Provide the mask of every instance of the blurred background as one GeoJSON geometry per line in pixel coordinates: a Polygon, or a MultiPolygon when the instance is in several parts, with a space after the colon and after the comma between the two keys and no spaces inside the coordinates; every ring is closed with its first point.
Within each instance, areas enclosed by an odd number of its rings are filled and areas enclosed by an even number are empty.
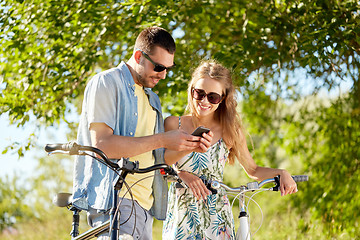
{"type": "MultiPolygon", "coordinates": [[[[249,135],[249,149],[258,165],[288,169],[293,174],[308,174],[311,181],[298,184],[299,193],[281,198],[277,192],[260,193],[254,198],[260,205],[264,215],[260,230],[254,235],[254,239],[355,239],[359,236],[360,148],[360,83],[359,78],[360,54],[360,1],[351,0],[226,0],[196,1],[192,0],[96,1],[41,1],[37,0],[21,1],[9,0],[0,2],[0,163],[0,239],[68,239],[71,228],[71,212],[54,206],[50,201],[56,192],[71,192],[73,159],[64,155],[47,156],[43,150],[44,144],[75,140],[83,93],[87,82],[95,73],[116,66],[123,60],[129,59],[137,34],[146,27],[156,25],[169,30],[177,41],[175,60],[177,67],[153,89],[161,98],[164,116],[183,114],[187,100],[186,89],[192,71],[202,59],[214,58],[232,70],[234,81],[238,89],[238,108],[249,135]]],[[[226,167],[224,182],[235,187],[250,181],[240,165],[226,167]]],[[[261,212],[255,207],[251,209],[252,231],[256,231],[262,221],[261,212]]],[[[154,239],[161,239],[162,222],[154,221],[154,239]]],[[[83,215],[81,231],[88,229],[83,215]]]]}

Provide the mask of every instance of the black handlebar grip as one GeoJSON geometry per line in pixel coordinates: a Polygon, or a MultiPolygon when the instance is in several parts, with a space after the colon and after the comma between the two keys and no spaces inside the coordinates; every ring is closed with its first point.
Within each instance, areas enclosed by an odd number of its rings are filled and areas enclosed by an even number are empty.
{"type": "Polygon", "coordinates": [[[45,151],[48,152],[52,152],[58,150],[64,151],[68,151],[70,152],[76,145],[77,147],[77,144],[73,142],[68,142],[70,143],[60,144],[47,144],[45,147],[45,151]]]}
{"type": "Polygon", "coordinates": [[[310,180],[308,179],[310,178],[306,175],[295,175],[291,177],[293,178],[295,182],[302,182],[310,180]]]}

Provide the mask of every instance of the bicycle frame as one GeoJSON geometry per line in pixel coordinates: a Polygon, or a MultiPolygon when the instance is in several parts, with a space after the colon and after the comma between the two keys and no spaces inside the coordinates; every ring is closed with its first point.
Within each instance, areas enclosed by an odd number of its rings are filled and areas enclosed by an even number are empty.
{"type": "Polygon", "coordinates": [[[245,205],[245,194],[246,188],[245,186],[241,186],[240,189],[241,193],[240,193],[238,198],[240,207],[240,212],[238,217],[239,219],[239,227],[235,237],[236,240],[250,240],[250,226],[248,213],[247,213],[245,205]]]}
{"type": "Polygon", "coordinates": [[[112,220],[108,220],[106,221],[100,225],[96,227],[94,227],[85,232],[81,234],[76,236],[77,237],[72,237],[72,240],[84,240],[91,239],[104,232],[108,231],[110,225],[110,221],[112,220]]]}
{"type": "Polygon", "coordinates": [[[110,240],[117,240],[119,236],[118,221],[119,215],[117,211],[118,197],[118,191],[120,191],[125,181],[125,179],[128,173],[145,173],[157,170],[160,170],[161,173],[165,178],[170,177],[175,181],[183,185],[182,182],[173,168],[165,164],[157,164],[140,170],[138,162],[132,162],[126,159],[122,158],[115,163],[109,160],[105,154],[99,149],[92,147],[79,145],[73,142],[65,144],[47,144],[45,149],[49,154],[54,153],[68,153],[71,155],[88,155],[94,158],[116,172],[117,176],[113,182],[113,202],[110,211],[110,219],[98,226],[94,227],[79,235],[79,213],[81,210],[72,205],[70,198],[71,198],[71,194],[67,194],[67,196],[62,196],[55,204],[61,207],[67,206],[73,212],[73,221],[71,234],[70,234],[73,240],[83,240],[90,239],[110,229],[110,240]],[[86,153],[85,151],[89,151],[97,154],[101,159],[86,153]]]}
{"type": "Polygon", "coordinates": [[[217,181],[209,181],[210,183],[210,187],[213,189],[218,189],[222,187],[228,192],[235,192],[240,193],[236,196],[239,201],[240,208],[240,212],[238,217],[240,222],[238,230],[236,233],[235,238],[237,240],[250,240],[250,229],[249,218],[245,205],[245,192],[249,189],[245,186],[241,186],[236,188],[231,188],[225,184],[217,181]]]}
{"type": "MultiPolygon", "coordinates": [[[[210,179],[206,185],[209,185],[212,190],[216,190],[222,187],[228,192],[239,193],[236,197],[239,201],[240,208],[240,212],[238,217],[239,219],[239,227],[236,233],[235,238],[237,240],[251,240],[250,224],[249,220],[249,216],[246,210],[245,201],[245,197],[246,192],[259,190],[265,185],[269,183],[275,183],[275,186],[271,188],[265,189],[264,190],[278,191],[280,184],[280,176],[277,177],[266,179],[260,182],[249,182],[246,186],[242,185],[242,186],[236,188],[232,188],[221,182],[211,180],[210,179]]],[[[295,182],[299,182],[308,181],[308,176],[304,175],[295,175],[297,176],[292,176],[295,182]]]]}

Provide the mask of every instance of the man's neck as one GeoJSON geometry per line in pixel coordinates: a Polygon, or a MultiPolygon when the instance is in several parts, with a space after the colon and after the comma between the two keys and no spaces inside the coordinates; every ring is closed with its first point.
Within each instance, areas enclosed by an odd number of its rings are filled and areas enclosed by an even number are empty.
{"type": "Polygon", "coordinates": [[[134,59],[133,58],[132,56],[130,59],[130,60],[127,61],[126,64],[130,71],[132,76],[135,83],[136,84],[140,85],[138,80],[138,76],[136,75],[138,75],[135,70],[135,65],[136,63],[134,59]]]}

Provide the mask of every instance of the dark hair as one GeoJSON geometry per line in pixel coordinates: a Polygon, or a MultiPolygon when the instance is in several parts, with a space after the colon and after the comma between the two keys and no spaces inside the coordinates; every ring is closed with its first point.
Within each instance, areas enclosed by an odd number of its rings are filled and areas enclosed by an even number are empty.
{"type": "Polygon", "coordinates": [[[136,40],[135,45],[135,49],[133,50],[140,49],[148,54],[152,54],[155,47],[156,46],[158,46],[166,50],[171,54],[175,54],[176,47],[175,42],[171,34],[164,29],[163,28],[154,26],[155,27],[150,27],[143,30],[139,35],[136,40]]]}

